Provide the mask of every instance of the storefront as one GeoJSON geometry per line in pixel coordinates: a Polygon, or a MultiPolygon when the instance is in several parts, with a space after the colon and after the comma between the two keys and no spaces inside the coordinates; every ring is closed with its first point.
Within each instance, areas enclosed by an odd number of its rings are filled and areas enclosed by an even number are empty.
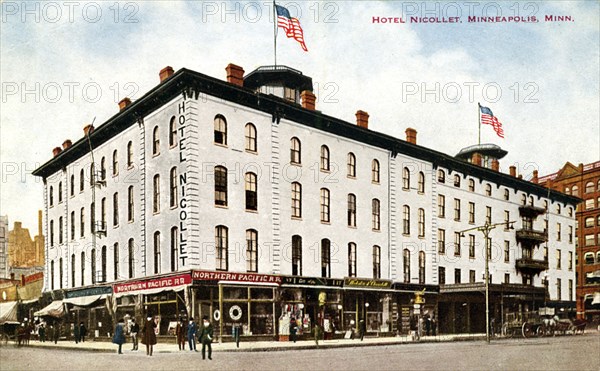
{"type": "Polygon", "coordinates": [[[64,292],[64,296],[63,303],[67,305],[68,310],[64,325],[68,329],[70,334],[73,334],[74,326],[78,326],[82,322],[88,331],[88,337],[107,336],[111,332],[115,323],[110,308],[106,304],[107,297],[112,296],[112,286],[95,286],[82,289],[72,290],[64,292]]]}
{"type": "Polygon", "coordinates": [[[344,314],[344,328],[349,329],[355,326],[359,329],[360,321],[364,321],[365,327],[367,333],[387,333],[391,331],[392,327],[392,317],[393,313],[391,307],[393,290],[391,288],[392,282],[388,280],[376,279],[354,278],[345,278],[343,286],[344,302],[343,308],[344,314]]]}
{"type": "Polygon", "coordinates": [[[412,284],[396,282],[391,285],[395,293],[395,300],[392,305],[396,314],[393,322],[394,326],[393,331],[401,335],[409,335],[413,331],[418,331],[421,323],[421,334],[426,336],[427,332],[425,327],[429,327],[431,336],[437,334],[439,286],[435,285],[412,284]]]}

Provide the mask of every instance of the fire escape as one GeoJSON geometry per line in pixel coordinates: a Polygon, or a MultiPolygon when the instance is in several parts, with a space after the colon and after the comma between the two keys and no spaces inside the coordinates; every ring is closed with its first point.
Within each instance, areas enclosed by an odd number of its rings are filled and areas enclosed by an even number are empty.
{"type": "Polygon", "coordinates": [[[533,275],[537,275],[549,268],[547,257],[543,260],[533,258],[534,254],[534,249],[539,248],[540,244],[545,243],[548,238],[547,231],[540,231],[533,228],[534,222],[537,217],[546,213],[546,209],[529,205],[519,206],[519,213],[522,219],[522,228],[516,231],[516,240],[521,246],[522,251],[521,258],[516,260],[516,268],[523,276],[523,280],[525,284],[531,284],[533,275]]]}

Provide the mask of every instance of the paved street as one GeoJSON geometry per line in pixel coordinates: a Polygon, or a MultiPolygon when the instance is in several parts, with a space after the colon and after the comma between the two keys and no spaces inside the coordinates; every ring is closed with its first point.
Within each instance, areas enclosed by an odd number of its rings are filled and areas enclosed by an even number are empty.
{"type": "Polygon", "coordinates": [[[289,370],[318,370],[325,369],[378,370],[451,369],[470,370],[493,369],[504,370],[508,369],[593,370],[600,370],[600,337],[596,332],[580,336],[564,336],[549,338],[498,340],[487,346],[484,341],[469,341],[372,346],[367,347],[255,352],[215,352],[212,361],[202,361],[200,353],[183,352],[165,353],[158,352],[152,357],[146,357],[145,351],[133,352],[127,351],[122,355],[107,353],[29,347],[17,348],[11,346],[0,348],[0,370],[137,370],[182,370],[203,369],[226,370],[232,369],[289,370]]]}

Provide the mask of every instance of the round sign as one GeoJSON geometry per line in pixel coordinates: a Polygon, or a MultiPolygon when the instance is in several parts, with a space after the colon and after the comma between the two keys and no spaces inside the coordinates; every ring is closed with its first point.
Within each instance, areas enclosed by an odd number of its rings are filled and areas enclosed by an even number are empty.
{"type": "Polygon", "coordinates": [[[237,305],[234,305],[230,308],[229,313],[229,314],[232,320],[236,321],[242,318],[242,311],[241,307],[237,305]]]}
{"type": "Polygon", "coordinates": [[[215,321],[219,321],[221,316],[220,312],[218,309],[214,311],[213,317],[215,321]]]}

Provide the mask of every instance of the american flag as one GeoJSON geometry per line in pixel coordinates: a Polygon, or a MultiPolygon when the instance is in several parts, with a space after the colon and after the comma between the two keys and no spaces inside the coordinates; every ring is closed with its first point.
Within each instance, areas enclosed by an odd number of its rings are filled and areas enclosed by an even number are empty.
{"type": "Polygon", "coordinates": [[[298,19],[291,17],[288,9],[284,7],[275,4],[275,7],[277,15],[277,26],[284,29],[288,38],[293,38],[300,43],[301,46],[304,51],[308,51],[304,41],[303,31],[298,19]]]}
{"type": "Polygon", "coordinates": [[[496,133],[499,137],[504,138],[504,132],[502,127],[502,123],[500,123],[489,108],[480,105],[480,111],[481,123],[491,125],[496,133]]]}

